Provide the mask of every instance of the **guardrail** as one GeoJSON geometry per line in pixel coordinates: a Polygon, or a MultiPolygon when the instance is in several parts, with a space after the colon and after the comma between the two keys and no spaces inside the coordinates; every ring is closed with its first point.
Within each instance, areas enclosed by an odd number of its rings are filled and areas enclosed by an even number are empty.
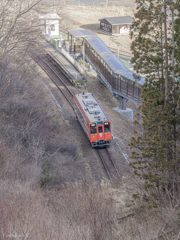
{"type": "MultiPolygon", "coordinates": [[[[133,54],[132,53],[120,50],[119,49],[119,54],[125,56],[129,57],[133,57],[133,54]]],[[[117,54],[117,49],[116,48],[108,47],[112,52],[117,54]]]]}

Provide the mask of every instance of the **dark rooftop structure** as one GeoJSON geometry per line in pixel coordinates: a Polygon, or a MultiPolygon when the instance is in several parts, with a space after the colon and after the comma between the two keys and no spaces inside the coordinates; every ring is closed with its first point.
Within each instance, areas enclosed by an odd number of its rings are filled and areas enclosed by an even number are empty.
{"type": "Polygon", "coordinates": [[[69,31],[69,34],[76,38],[86,37],[91,36],[97,36],[95,33],[90,30],[71,30],[73,31],[69,31]]]}
{"type": "MultiPolygon", "coordinates": [[[[68,32],[68,42],[70,43],[70,47],[71,51],[74,47],[74,53],[75,52],[77,52],[77,51],[79,47],[79,46],[76,45],[81,45],[82,45],[83,41],[84,38],[87,37],[96,37],[97,35],[93,32],[90,30],[72,30],[68,32]],[[73,48],[73,41],[74,42],[74,46],[73,48]]],[[[80,50],[81,50],[81,46],[80,46],[80,50]]]]}
{"type": "Polygon", "coordinates": [[[105,33],[108,34],[113,35],[125,35],[130,33],[130,27],[134,20],[131,16],[123,16],[119,17],[112,17],[104,18],[99,20],[100,22],[100,30],[105,33]]]}

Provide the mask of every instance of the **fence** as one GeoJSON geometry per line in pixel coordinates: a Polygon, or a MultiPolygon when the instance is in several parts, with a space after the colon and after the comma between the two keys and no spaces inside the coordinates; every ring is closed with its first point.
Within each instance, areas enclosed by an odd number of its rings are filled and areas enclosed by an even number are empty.
{"type": "MultiPolygon", "coordinates": [[[[71,42],[69,42],[69,53],[81,53],[82,51],[82,45],[78,45],[74,43],[71,45],[71,42]]],[[[58,39],[51,39],[50,42],[51,40],[51,46],[52,44],[55,48],[59,48],[58,46],[59,42],[58,39]]],[[[68,42],[67,40],[63,40],[62,43],[62,49],[66,50],[66,43],[68,42]]]]}
{"type": "MultiPolygon", "coordinates": [[[[81,53],[82,51],[82,45],[78,45],[74,44],[73,45],[69,45],[69,52],[72,53],[81,53]]],[[[66,51],[66,42],[68,41],[64,41],[63,45],[62,43],[62,49],[63,47],[66,51]]]]}

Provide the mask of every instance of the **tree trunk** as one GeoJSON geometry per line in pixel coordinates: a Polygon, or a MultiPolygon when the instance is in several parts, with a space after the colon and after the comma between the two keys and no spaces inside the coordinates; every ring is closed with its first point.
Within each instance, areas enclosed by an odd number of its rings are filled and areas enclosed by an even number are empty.
{"type": "Polygon", "coordinates": [[[165,100],[167,100],[168,96],[168,55],[167,40],[167,19],[166,12],[167,14],[166,7],[166,0],[164,0],[164,28],[165,44],[165,100]]]}
{"type": "MultiPolygon", "coordinates": [[[[172,73],[173,85],[173,89],[172,89],[174,93],[175,87],[175,78],[174,63],[174,3],[172,0],[172,4],[171,8],[172,7],[171,11],[172,13],[172,73]]],[[[173,95],[173,103],[175,103],[174,94],[173,95]]]]}

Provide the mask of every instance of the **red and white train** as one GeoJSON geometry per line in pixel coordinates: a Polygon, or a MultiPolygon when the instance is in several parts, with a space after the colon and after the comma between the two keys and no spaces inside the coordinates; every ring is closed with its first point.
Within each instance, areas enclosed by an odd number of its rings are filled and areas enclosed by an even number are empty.
{"type": "Polygon", "coordinates": [[[74,97],[74,108],[76,116],[85,132],[90,142],[92,147],[105,146],[111,145],[110,144],[112,140],[111,125],[111,123],[98,103],[96,99],[92,93],[79,93],[81,94],[76,94],[74,97]]]}

